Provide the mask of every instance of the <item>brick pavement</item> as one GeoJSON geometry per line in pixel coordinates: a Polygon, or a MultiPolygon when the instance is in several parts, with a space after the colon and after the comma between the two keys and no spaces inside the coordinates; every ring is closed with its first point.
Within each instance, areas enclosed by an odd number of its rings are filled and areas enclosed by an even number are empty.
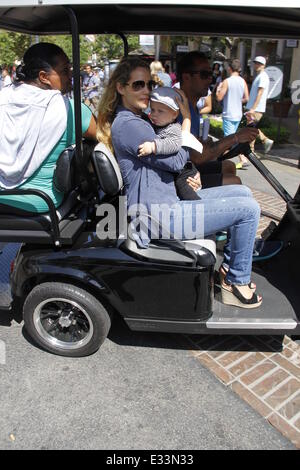
{"type": "MultiPolygon", "coordinates": [[[[300,450],[300,346],[289,337],[263,336],[209,335],[193,336],[185,336],[188,347],[192,354],[199,362],[210,370],[221,381],[236,393],[293,443],[300,450]]],[[[253,190],[253,195],[260,204],[262,209],[268,212],[270,216],[280,217],[284,214],[286,205],[282,200],[277,197],[271,196],[261,191],[253,190]]],[[[272,218],[262,216],[258,229],[258,235],[267,227],[272,218]]]]}

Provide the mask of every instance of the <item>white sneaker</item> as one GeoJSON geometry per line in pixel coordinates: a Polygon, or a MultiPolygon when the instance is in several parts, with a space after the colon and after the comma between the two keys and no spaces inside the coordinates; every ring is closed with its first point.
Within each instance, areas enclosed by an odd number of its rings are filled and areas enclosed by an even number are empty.
{"type": "Polygon", "coordinates": [[[271,149],[274,143],[274,141],[270,139],[266,139],[263,144],[264,148],[264,152],[265,154],[269,152],[271,149]]]}

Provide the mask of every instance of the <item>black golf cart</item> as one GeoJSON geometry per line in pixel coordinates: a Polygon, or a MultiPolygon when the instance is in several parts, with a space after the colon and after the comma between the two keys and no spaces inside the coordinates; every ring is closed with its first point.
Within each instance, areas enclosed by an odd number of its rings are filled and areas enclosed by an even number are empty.
{"type": "MultiPolygon", "coordinates": [[[[300,334],[300,294],[297,262],[300,257],[300,186],[293,199],[247,146],[242,149],[260,173],[266,178],[287,204],[286,212],[278,225],[268,230],[267,240],[283,240],[284,247],[279,254],[255,267],[252,277],[265,297],[262,306],[251,311],[222,305],[214,291],[214,273],[217,260],[215,241],[211,239],[184,241],[154,240],[147,249],[140,249],[125,228],[115,220],[116,237],[98,237],[98,230],[105,217],[106,203],[113,205],[119,214],[122,210],[122,179],[116,160],[103,144],[82,143],[81,126],[79,64],[79,33],[118,33],[123,38],[125,55],[128,49],[125,35],[130,33],[145,34],[223,35],[281,38],[298,38],[300,29],[300,8],[293,2],[295,8],[277,8],[262,6],[270,2],[251,2],[251,6],[233,6],[234,2],[174,1],[172,5],[167,2],[118,2],[37,0],[25,2],[3,0],[0,9],[0,28],[32,34],[72,34],[73,43],[74,93],[76,120],[76,146],[65,150],[59,159],[56,171],[57,183],[66,196],[58,216],[51,200],[41,191],[33,191],[48,203],[49,213],[37,215],[0,205],[0,240],[2,244],[1,269],[4,278],[7,264],[11,260],[10,279],[11,292],[2,288],[2,316],[6,309],[16,308],[22,310],[26,331],[42,347],[52,353],[68,356],[83,356],[95,352],[106,338],[114,315],[121,315],[131,330],[202,334],[300,334]],[[88,171],[88,163],[93,164],[93,174],[88,171]]],[[[241,148],[234,148],[225,157],[230,158],[240,153],[241,148]]],[[[8,194],[22,193],[21,189],[1,192],[8,194]]]]}

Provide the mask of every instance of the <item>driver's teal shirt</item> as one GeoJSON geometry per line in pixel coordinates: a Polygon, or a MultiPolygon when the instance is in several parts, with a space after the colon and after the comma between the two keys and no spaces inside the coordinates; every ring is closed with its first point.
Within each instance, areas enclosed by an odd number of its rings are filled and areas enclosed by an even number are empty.
{"type": "MultiPolygon", "coordinates": [[[[20,189],[38,189],[43,191],[51,198],[54,203],[55,207],[59,207],[63,201],[64,194],[56,189],[53,180],[53,176],[58,157],[65,148],[75,143],[75,124],[74,103],[71,99],[68,112],[67,123],[67,127],[62,137],[42,164],[34,174],[24,183],[17,188],[20,189]]],[[[32,195],[8,196],[0,196],[0,203],[33,212],[41,213],[50,211],[45,201],[37,196],[32,195]]],[[[90,124],[92,113],[90,109],[86,105],[82,104],[82,131],[84,135],[90,124]]]]}

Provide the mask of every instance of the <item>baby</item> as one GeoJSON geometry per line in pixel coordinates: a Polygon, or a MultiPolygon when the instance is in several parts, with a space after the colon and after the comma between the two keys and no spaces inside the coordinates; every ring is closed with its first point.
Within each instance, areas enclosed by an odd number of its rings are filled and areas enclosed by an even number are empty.
{"type": "MultiPolygon", "coordinates": [[[[182,126],[177,120],[180,109],[180,100],[183,101],[182,96],[175,89],[168,87],[159,87],[152,91],[150,97],[150,104],[151,112],[149,116],[157,137],[153,142],[145,142],[139,146],[139,157],[152,154],[165,155],[171,155],[177,153],[182,146],[193,147],[202,154],[202,144],[190,133],[191,123],[190,116],[183,116],[182,126]]],[[[184,167],[175,179],[175,185],[178,197],[185,200],[195,200],[200,198],[197,194],[186,181],[188,177],[194,177],[198,172],[196,168],[191,161],[188,161],[184,167]]]]}

